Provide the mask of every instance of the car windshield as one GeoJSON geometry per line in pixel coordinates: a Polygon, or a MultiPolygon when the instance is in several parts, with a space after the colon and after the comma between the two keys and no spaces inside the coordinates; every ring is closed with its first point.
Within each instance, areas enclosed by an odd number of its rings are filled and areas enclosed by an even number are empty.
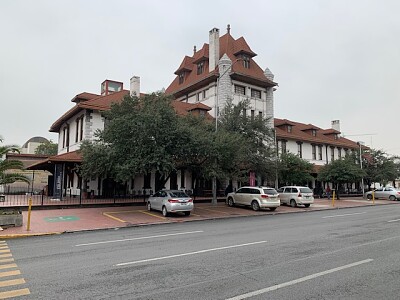
{"type": "Polygon", "coordinates": [[[263,189],[264,193],[264,194],[273,195],[277,194],[277,191],[274,189],[263,189]]]}
{"type": "Polygon", "coordinates": [[[185,192],[181,191],[173,191],[175,192],[170,192],[170,196],[180,198],[187,198],[189,197],[185,192]]]}
{"type": "Polygon", "coordinates": [[[312,190],[309,188],[300,188],[300,192],[303,193],[312,193],[312,190]]]}

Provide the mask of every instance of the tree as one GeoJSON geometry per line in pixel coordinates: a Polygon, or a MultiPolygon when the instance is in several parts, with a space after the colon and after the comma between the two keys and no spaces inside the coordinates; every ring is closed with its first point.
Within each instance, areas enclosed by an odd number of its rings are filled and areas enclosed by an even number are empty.
{"type": "Polygon", "coordinates": [[[279,182],[284,183],[287,185],[299,184],[300,185],[305,185],[314,178],[311,174],[313,169],[313,164],[308,162],[296,155],[292,153],[282,153],[279,158],[278,167],[278,174],[279,182]]]}
{"type": "Polygon", "coordinates": [[[43,143],[40,144],[35,150],[35,154],[42,155],[46,155],[50,156],[57,155],[58,151],[58,144],[53,143],[51,140],[50,141],[43,143]]]}
{"type": "Polygon", "coordinates": [[[354,156],[350,155],[344,158],[332,161],[328,164],[322,167],[320,172],[318,175],[318,179],[322,181],[329,182],[333,183],[334,187],[338,192],[340,185],[347,183],[352,183],[359,182],[366,174],[364,170],[357,164],[354,156]]]}
{"type": "Polygon", "coordinates": [[[154,93],[140,98],[127,96],[119,103],[113,104],[110,111],[104,112],[106,121],[104,130],[96,133],[98,140],[94,142],[87,141],[82,144],[83,162],[81,168],[81,174],[86,178],[92,178],[97,176],[108,177],[120,182],[126,181],[138,174],[147,174],[153,171],[158,172],[161,181],[165,183],[169,178],[172,172],[185,168],[196,170],[201,165],[206,163],[210,155],[210,149],[209,125],[205,122],[204,118],[191,116],[184,117],[178,116],[171,104],[171,98],[161,93],[154,93]]]}
{"type": "MultiPolygon", "coordinates": [[[[23,181],[28,183],[30,182],[29,178],[15,171],[19,170],[23,170],[23,165],[21,161],[15,160],[6,160],[5,157],[7,153],[15,152],[19,153],[19,147],[16,145],[0,145],[0,185],[5,184],[9,184],[13,183],[17,181],[23,181]]],[[[0,141],[2,144],[3,140],[0,136],[0,141]]]]}
{"type": "Polygon", "coordinates": [[[215,142],[216,148],[217,158],[220,174],[219,178],[227,178],[248,180],[249,172],[253,171],[258,175],[265,178],[271,178],[275,177],[275,150],[273,130],[268,125],[269,119],[263,116],[249,116],[243,113],[243,111],[249,111],[250,107],[249,99],[241,100],[235,106],[230,98],[226,103],[218,120],[218,129],[215,142]]]}

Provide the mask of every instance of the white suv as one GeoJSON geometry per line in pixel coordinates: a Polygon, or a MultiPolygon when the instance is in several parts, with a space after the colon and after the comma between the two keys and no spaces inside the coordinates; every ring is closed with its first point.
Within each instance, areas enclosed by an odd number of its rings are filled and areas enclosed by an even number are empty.
{"type": "Polygon", "coordinates": [[[280,200],[279,195],[274,188],[266,187],[255,187],[247,186],[239,188],[236,192],[232,192],[227,195],[226,201],[229,206],[242,205],[251,206],[253,210],[257,211],[261,208],[268,208],[273,211],[280,206],[280,200]]]}
{"type": "Polygon", "coordinates": [[[298,205],[304,205],[305,207],[309,207],[310,205],[314,203],[314,199],[313,192],[310,188],[301,186],[285,186],[278,189],[278,193],[280,194],[280,199],[282,204],[287,204],[293,207],[295,207],[298,205]]]}

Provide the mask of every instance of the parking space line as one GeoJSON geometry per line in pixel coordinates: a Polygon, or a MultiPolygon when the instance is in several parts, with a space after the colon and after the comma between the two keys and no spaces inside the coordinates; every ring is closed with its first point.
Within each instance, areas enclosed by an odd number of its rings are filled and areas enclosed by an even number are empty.
{"type": "Polygon", "coordinates": [[[12,257],[12,254],[10,253],[6,254],[0,254],[0,258],[3,258],[12,257]]]}
{"type": "Polygon", "coordinates": [[[9,262],[11,262],[15,260],[12,258],[7,258],[5,259],[0,259],[0,263],[9,262]]]}
{"type": "Polygon", "coordinates": [[[23,289],[15,290],[4,292],[0,292],[0,299],[4,299],[14,297],[26,295],[28,295],[30,294],[30,290],[27,288],[23,289]]]}
{"type": "Polygon", "coordinates": [[[125,223],[127,222],[119,218],[115,217],[111,215],[110,214],[110,213],[103,212],[103,216],[104,215],[110,218],[123,223],[125,223]]]}
{"type": "Polygon", "coordinates": [[[22,273],[18,270],[13,270],[15,271],[0,272],[0,277],[5,277],[19,275],[22,273]]]}
{"type": "Polygon", "coordinates": [[[223,250],[248,246],[264,243],[268,242],[266,241],[260,241],[256,242],[241,244],[222,247],[208,249],[191,252],[184,253],[166,256],[147,259],[135,261],[116,264],[115,266],[123,266],[142,263],[147,262],[155,261],[173,258],[192,255],[205,253],[215,251],[223,250]]]}
{"type": "Polygon", "coordinates": [[[0,253],[10,253],[10,250],[8,249],[3,249],[5,250],[0,250],[0,253]]]}
{"type": "Polygon", "coordinates": [[[230,215],[230,213],[225,212],[213,209],[203,208],[197,208],[197,207],[194,209],[200,209],[213,212],[221,213],[230,215]]]}
{"type": "Polygon", "coordinates": [[[285,283],[279,284],[274,285],[266,288],[251,292],[226,299],[227,300],[240,300],[245,299],[266,293],[272,291],[278,290],[278,289],[290,286],[313,279],[326,275],[343,270],[373,261],[373,259],[367,259],[365,260],[364,260],[349,264],[339,267],[331,269],[321,272],[313,274],[293,280],[285,283]]]}
{"type": "Polygon", "coordinates": [[[165,220],[167,220],[167,218],[157,215],[150,213],[152,212],[144,211],[139,211],[144,214],[145,214],[158,218],[165,220]]]}
{"type": "Polygon", "coordinates": [[[0,265],[0,269],[17,268],[16,267],[18,266],[14,263],[10,264],[8,264],[0,265]]]}

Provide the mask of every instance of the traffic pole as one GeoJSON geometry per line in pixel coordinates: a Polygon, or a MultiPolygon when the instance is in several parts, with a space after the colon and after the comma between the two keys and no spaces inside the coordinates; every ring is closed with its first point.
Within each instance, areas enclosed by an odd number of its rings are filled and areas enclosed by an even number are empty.
{"type": "Polygon", "coordinates": [[[32,203],[32,199],[30,196],[29,201],[28,212],[27,227],[27,231],[30,231],[30,225],[31,213],[32,203]]]}
{"type": "Polygon", "coordinates": [[[335,205],[335,190],[333,190],[332,195],[332,207],[336,206],[335,205]]]}
{"type": "Polygon", "coordinates": [[[372,197],[373,205],[375,205],[375,200],[374,191],[372,191],[372,197]]]}

